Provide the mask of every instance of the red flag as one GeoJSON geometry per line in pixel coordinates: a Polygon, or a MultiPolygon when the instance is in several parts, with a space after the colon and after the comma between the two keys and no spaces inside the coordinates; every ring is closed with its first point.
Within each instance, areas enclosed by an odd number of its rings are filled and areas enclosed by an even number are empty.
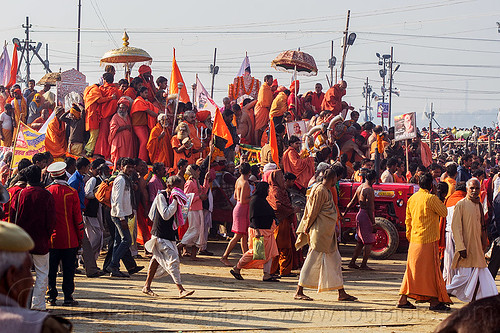
{"type": "Polygon", "coordinates": [[[14,85],[16,83],[17,79],[18,63],[17,46],[18,45],[14,44],[14,48],[13,52],[11,70],[10,75],[10,79],[8,84],[6,88],[8,88],[8,89],[14,85]]]}
{"type": "Polygon", "coordinates": [[[215,147],[221,150],[229,147],[233,144],[233,140],[230,132],[225,122],[219,109],[217,108],[214,119],[213,127],[214,143],[215,147]]]}
{"type": "Polygon", "coordinates": [[[178,93],[178,83],[181,82],[184,84],[179,96],[179,100],[184,103],[186,103],[190,101],[190,100],[186,85],[183,79],[175,58],[175,49],[174,47],[173,52],[172,69],[170,81],[170,94],[174,94],[178,93]]]}
{"type": "Polygon", "coordinates": [[[279,157],[277,141],[274,123],[274,122],[271,118],[269,128],[269,142],[273,161],[278,165],[279,165],[279,157]]]}

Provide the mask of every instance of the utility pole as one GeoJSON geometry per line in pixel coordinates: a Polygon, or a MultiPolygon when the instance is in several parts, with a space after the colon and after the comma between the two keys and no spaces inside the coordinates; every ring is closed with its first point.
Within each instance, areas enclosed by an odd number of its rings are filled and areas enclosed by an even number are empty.
{"type": "Polygon", "coordinates": [[[343,51],[341,67],[340,79],[343,80],[344,77],[345,61],[347,50],[348,34],[350,15],[350,10],[348,10],[346,24],[346,28],[344,32],[343,51]]]}
{"type": "Polygon", "coordinates": [[[434,115],[433,107],[433,103],[431,103],[431,107],[429,119],[429,147],[432,152],[432,126],[434,115]]]}
{"type": "Polygon", "coordinates": [[[216,54],[217,48],[215,48],[214,53],[214,58],[213,63],[210,67],[210,73],[212,74],[211,91],[211,98],[213,99],[214,82],[215,76],[218,72],[219,68],[220,67],[216,66],[216,54]]]}
{"type": "Polygon", "coordinates": [[[29,52],[30,46],[29,31],[32,26],[29,22],[29,17],[26,17],[26,22],[25,26],[23,23],[22,27],[25,28],[26,38],[25,42],[26,60],[26,86],[30,78],[30,63],[29,52]]]}
{"type": "Polygon", "coordinates": [[[388,127],[392,126],[391,125],[391,113],[392,93],[393,73],[393,48],[391,45],[391,50],[389,68],[390,73],[389,82],[389,96],[388,115],[388,127]]]}
{"type": "Polygon", "coordinates": [[[81,17],[81,0],[79,0],[78,5],[78,20],[77,39],[77,71],[79,71],[80,67],[80,43],[81,17]]]}
{"type": "Polygon", "coordinates": [[[367,76],[366,80],[365,85],[363,89],[364,90],[363,92],[365,99],[365,122],[369,121],[368,113],[369,103],[371,92],[371,87],[369,84],[369,79],[367,76]]]}

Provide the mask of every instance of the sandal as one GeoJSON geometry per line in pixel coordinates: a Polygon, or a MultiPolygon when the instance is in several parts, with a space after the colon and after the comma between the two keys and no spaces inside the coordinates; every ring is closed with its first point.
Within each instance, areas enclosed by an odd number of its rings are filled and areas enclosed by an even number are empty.
{"type": "Polygon", "coordinates": [[[235,279],[240,280],[244,280],[244,279],[241,274],[237,272],[232,269],[231,268],[230,272],[233,276],[235,279]]]}
{"type": "Polygon", "coordinates": [[[451,308],[449,306],[442,302],[441,302],[434,306],[429,306],[429,310],[433,311],[446,312],[451,311],[451,308]]]}
{"type": "Polygon", "coordinates": [[[416,309],[416,306],[411,303],[408,301],[404,304],[399,304],[398,303],[397,308],[406,309],[416,309]]]}
{"type": "Polygon", "coordinates": [[[155,293],[150,289],[145,291],[144,289],[142,292],[147,295],[155,297],[158,297],[159,295],[155,293]]]}
{"type": "Polygon", "coordinates": [[[179,297],[177,298],[182,299],[193,294],[195,292],[194,290],[188,291],[189,290],[184,290],[179,296],[179,297]]]}
{"type": "Polygon", "coordinates": [[[314,300],[310,297],[305,295],[295,295],[294,298],[296,300],[311,301],[312,301],[314,300]]]}
{"type": "Polygon", "coordinates": [[[349,296],[343,299],[337,299],[340,301],[345,302],[349,302],[356,301],[359,299],[351,295],[347,295],[349,296]]]}

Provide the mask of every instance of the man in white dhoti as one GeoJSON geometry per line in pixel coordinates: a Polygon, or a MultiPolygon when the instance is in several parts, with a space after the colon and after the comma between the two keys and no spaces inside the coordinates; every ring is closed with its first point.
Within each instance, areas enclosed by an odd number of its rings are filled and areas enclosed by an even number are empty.
{"type": "Polygon", "coordinates": [[[485,225],[483,211],[479,196],[480,192],[480,181],[476,178],[471,178],[467,183],[467,196],[456,204],[451,225],[453,236],[455,243],[455,252],[452,264],[452,269],[456,269],[455,274],[450,284],[446,286],[448,293],[454,295],[462,301],[467,302],[499,294],[495,282],[490,272],[487,267],[484,255],[486,243],[485,225]]]}
{"type": "Polygon", "coordinates": [[[172,176],[167,179],[167,190],[159,192],[153,202],[149,213],[149,217],[153,222],[153,226],[151,231],[152,237],[145,245],[146,250],[154,254],[150,263],[146,282],[142,290],[145,294],[152,296],[159,296],[151,290],[151,284],[154,277],[158,278],[168,274],[171,276],[179,291],[179,298],[183,298],[193,294],[195,292],[186,290],[182,285],[179,266],[180,262],[178,252],[176,245],[177,231],[177,227],[183,224],[183,219],[181,209],[187,202],[187,197],[180,188],[183,184],[182,179],[178,176],[172,176]]]}
{"type": "Polygon", "coordinates": [[[337,180],[336,172],[332,169],[327,169],[324,173],[324,177],[321,183],[317,184],[312,188],[307,201],[303,217],[297,229],[297,240],[295,245],[298,250],[309,242],[309,251],[302,268],[296,293],[293,297],[298,300],[313,300],[304,294],[303,287],[317,289],[318,292],[332,290],[338,290],[339,295],[338,301],[355,301],[357,298],[346,293],[343,287],[343,279],[341,271],[341,257],[339,253],[336,241],[335,229],[339,212],[337,210],[333,200],[333,196],[330,189],[334,186],[337,180]]]}
{"type": "Polygon", "coordinates": [[[448,215],[445,219],[445,249],[443,255],[443,278],[446,284],[450,284],[455,273],[455,271],[452,267],[452,263],[455,252],[455,244],[453,238],[451,226],[455,205],[461,200],[466,197],[466,186],[465,182],[460,182],[456,184],[456,188],[454,192],[444,201],[448,211],[448,215]]]}

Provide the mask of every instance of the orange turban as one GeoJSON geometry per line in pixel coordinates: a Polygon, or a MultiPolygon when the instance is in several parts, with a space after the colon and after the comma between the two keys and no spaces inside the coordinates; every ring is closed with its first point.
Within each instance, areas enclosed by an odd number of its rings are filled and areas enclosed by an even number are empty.
{"type": "Polygon", "coordinates": [[[288,90],[298,92],[299,90],[299,82],[300,81],[296,80],[295,81],[294,80],[290,86],[290,89],[288,90]]]}
{"type": "Polygon", "coordinates": [[[199,122],[205,122],[210,115],[211,117],[211,115],[210,111],[206,110],[201,110],[196,113],[196,117],[199,122]]]}
{"type": "Polygon", "coordinates": [[[274,79],[272,85],[270,86],[274,86],[277,87],[278,85],[278,80],[276,79],[274,79]]]}
{"type": "Polygon", "coordinates": [[[121,104],[125,104],[129,109],[131,105],[130,97],[126,96],[122,96],[118,101],[118,105],[121,104]]]}
{"type": "Polygon", "coordinates": [[[151,68],[149,66],[145,65],[141,65],[138,70],[139,74],[142,75],[148,72],[151,72],[151,68]]]}

